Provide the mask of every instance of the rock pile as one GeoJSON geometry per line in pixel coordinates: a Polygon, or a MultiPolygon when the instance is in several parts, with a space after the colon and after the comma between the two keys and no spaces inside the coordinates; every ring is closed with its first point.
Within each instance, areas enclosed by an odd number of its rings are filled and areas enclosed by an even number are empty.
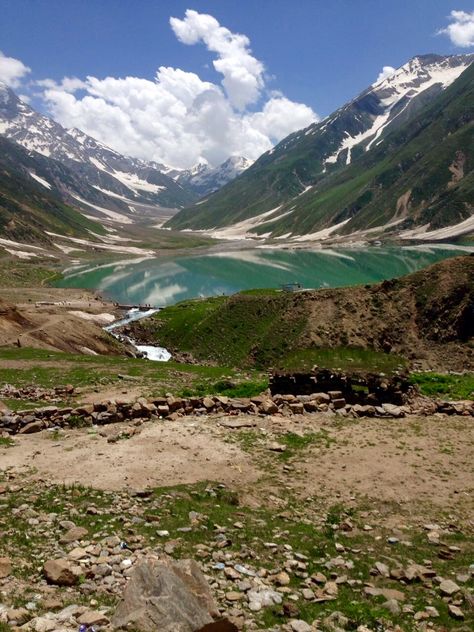
{"type": "Polygon", "coordinates": [[[337,414],[350,417],[388,417],[399,418],[410,414],[425,415],[436,414],[474,416],[474,401],[445,402],[418,397],[411,402],[400,406],[389,403],[379,405],[363,404],[348,404],[341,391],[330,391],[297,396],[292,394],[271,396],[266,394],[250,398],[231,398],[224,396],[182,398],[171,395],[150,400],[140,398],[133,402],[123,400],[115,400],[73,407],[61,408],[49,406],[31,410],[0,414],[0,433],[11,434],[31,434],[45,429],[99,425],[133,420],[164,419],[175,421],[185,415],[206,415],[213,414],[266,416],[278,414],[285,416],[301,415],[320,412],[337,414]]]}
{"type": "Polygon", "coordinates": [[[30,386],[16,387],[9,384],[0,385],[0,398],[4,398],[39,401],[41,400],[52,401],[58,401],[66,397],[70,397],[75,394],[75,389],[73,385],[59,386],[54,388],[48,389],[36,386],[30,386]]]}

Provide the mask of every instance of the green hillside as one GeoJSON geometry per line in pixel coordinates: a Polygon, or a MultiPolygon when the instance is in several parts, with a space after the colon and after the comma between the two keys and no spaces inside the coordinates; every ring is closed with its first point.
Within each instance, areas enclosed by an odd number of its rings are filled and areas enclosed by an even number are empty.
{"type": "MultiPolygon", "coordinates": [[[[43,170],[41,157],[34,157],[19,145],[0,137],[0,237],[22,242],[50,243],[51,239],[45,231],[54,232],[65,235],[91,238],[91,233],[106,234],[102,225],[89,219],[60,199],[59,192],[52,183],[50,190],[29,176],[30,172],[50,182],[50,175],[43,170]]],[[[65,169],[59,165],[59,169],[65,169]]]]}

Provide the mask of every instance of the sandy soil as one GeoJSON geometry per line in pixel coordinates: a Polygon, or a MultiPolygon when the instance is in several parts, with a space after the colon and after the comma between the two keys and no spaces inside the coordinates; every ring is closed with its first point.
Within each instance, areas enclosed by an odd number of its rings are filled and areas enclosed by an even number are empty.
{"type": "MultiPolygon", "coordinates": [[[[291,489],[301,497],[340,499],[346,502],[355,496],[370,498],[377,502],[397,503],[415,507],[419,504],[455,509],[457,505],[471,506],[474,487],[474,468],[472,460],[472,446],[474,442],[474,426],[468,417],[433,417],[429,418],[337,420],[320,414],[288,418],[276,417],[260,418],[245,417],[256,426],[237,430],[220,426],[223,417],[191,417],[175,422],[146,422],[138,435],[113,443],[89,429],[67,431],[56,440],[49,432],[15,437],[15,446],[0,452],[2,467],[20,470],[33,465],[37,476],[58,482],[76,482],[104,489],[139,488],[210,480],[230,484],[258,504],[263,502],[276,483],[291,489]],[[295,451],[290,459],[283,459],[269,448],[272,442],[288,432],[313,435],[313,440],[307,448],[295,451]],[[270,470],[275,474],[270,482],[267,474],[270,470]]],[[[124,429],[125,424],[113,424],[101,430],[110,435],[124,429]]]]}
{"type": "MultiPolygon", "coordinates": [[[[140,489],[149,486],[164,486],[208,480],[232,484],[243,484],[257,480],[262,473],[252,462],[252,458],[235,445],[227,442],[215,432],[215,423],[204,421],[200,418],[191,418],[177,422],[144,423],[140,434],[110,444],[106,437],[86,429],[68,431],[55,439],[48,430],[38,434],[15,437],[16,446],[0,451],[1,468],[21,469],[33,465],[38,476],[52,481],[70,483],[76,482],[96,488],[116,490],[125,488],[140,489]]],[[[103,433],[111,436],[124,429],[125,424],[112,424],[102,429],[103,433]]]]}

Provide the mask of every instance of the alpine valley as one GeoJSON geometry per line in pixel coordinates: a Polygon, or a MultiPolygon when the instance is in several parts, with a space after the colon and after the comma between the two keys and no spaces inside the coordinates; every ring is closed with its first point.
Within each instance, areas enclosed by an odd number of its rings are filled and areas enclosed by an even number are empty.
{"type": "MultiPolygon", "coordinates": [[[[77,129],[66,129],[52,119],[37,112],[24,102],[5,84],[0,83],[0,137],[1,144],[0,165],[1,218],[0,232],[17,239],[39,237],[38,228],[31,214],[31,196],[34,191],[42,207],[47,199],[51,205],[44,215],[38,207],[36,213],[45,228],[53,228],[61,232],[67,227],[49,216],[52,200],[56,200],[56,216],[72,206],[86,217],[78,222],[90,230],[92,221],[123,225],[150,220],[155,222],[169,217],[178,209],[219,188],[251,164],[246,158],[231,157],[215,169],[202,163],[190,170],[177,170],[165,165],[124,156],[77,129]],[[15,222],[11,223],[10,211],[15,207],[15,222]],[[19,211],[28,197],[27,210],[19,211]],[[31,226],[31,231],[26,230],[26,226],[31,226]]],[[[73,233],[78,233],[77,218],[69,224],[73,233]]],[[[73,210],[67,210],[71,217],[76,217],[73,210]]]]}

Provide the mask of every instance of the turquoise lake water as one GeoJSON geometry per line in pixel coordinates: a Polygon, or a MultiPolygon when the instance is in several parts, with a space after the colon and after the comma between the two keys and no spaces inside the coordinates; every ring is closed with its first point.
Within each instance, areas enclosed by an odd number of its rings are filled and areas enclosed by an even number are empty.
{"type": "Polygon", "coordinates": [[[66,271],[58,286],[93,289],[113,300],[125,304],[148,304],[159,307],[170,305],[185,299],[235,293],[240,290],[258,288],[277,288],[289,283],[298,283],[304,288],[337,287],[371,283],[404,275],[449,257],[474,252],[474,247],[444,244],[427,244],[423,246],[346,248],[307,251],[258,249],[209,253],[196,256],[192,255],[151,259],[119,260],[111,263],[77,266],[66,271]]]}

